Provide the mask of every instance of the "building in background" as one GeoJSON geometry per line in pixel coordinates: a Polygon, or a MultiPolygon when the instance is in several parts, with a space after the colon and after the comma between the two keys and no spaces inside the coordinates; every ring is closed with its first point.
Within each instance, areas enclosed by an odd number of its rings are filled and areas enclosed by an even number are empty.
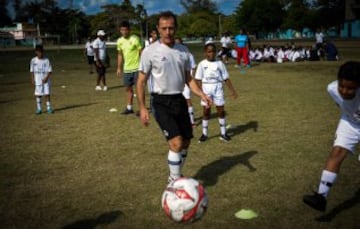
{"type": "Polygon", "coordinates": [[[360,0],[346,0],[345,7],[345,18],[344,23],[342,27],[340,36],[344,38],[360,38],[360,0]]]}
{"type": "Polygon", "coordinates": [[[38,38],[38,31],[36,27],[33,26],[35,25],[24,23],[16,23],[11,26],[0,28],[0,32],[5,33],[11,34],[13,37],[15,41],[16,45],[20,45],[31,46],[37,43],[41,42],[38,38]]]}

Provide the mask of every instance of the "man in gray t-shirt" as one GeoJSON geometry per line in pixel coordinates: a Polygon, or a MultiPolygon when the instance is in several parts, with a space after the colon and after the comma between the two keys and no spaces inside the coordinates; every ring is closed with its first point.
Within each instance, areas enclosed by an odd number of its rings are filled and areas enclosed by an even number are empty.
{"type": "Polygon", "coordinates": [[[138,99],[140,112],[140,120],[146,127],[149,122],[149,112],[145,105],[145,88],[147,81],[149,84],[149,88],[151,95],[153,114],[165,137],[169,145],[168,162],[170,173],[168,181],[174,180],[182,176],[181,169],[184,163],[191,140],[193,136],[192,131],[192,127],[188,113],[186,101],[182,94],[185,83],[189,85],[190,89],[204,101],[211,105],[212,101],[209,97],[205,95],[190,75],[190,62],[187,48],[180,44],[175,44],[175,35],[177,26],[176,17],[171,11],[160,13],[158,21],[157,28],[161,39],[146,48],[143,52],[141,56],[137,86],[138,99]]]}

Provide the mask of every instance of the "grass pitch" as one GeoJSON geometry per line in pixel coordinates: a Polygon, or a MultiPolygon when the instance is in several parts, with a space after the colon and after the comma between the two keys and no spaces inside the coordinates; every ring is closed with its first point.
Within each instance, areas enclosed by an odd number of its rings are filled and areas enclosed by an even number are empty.
{"type": "MultiPolygon", "coordinates": [[[[167,181],[167,145],[153,118],[148,128],[142,127],[135,115],[126,116],[109,112],[109,108],[125,109],[125,93],[120,80],[116,78],[115,67],[116,52],[114,48],[110,48],[113,66],[108,69],[107,79],[109,88],[107,92],[95,91],[95,75],[90,75],[83,54],[83,50],[51,50],[45,51],[52,61],[54,72],[52,78],[52,102],[55,114],[35,115],[35,101],[28,68],[33,51],[0,51],[0,118],[0,223],[2,228],[181,228],[185,226],[170,221],[161,209],[160,200],[167,181]]],[[[360,228],[360,195],[359,162],[356,155],[348,157],[345,161],[338,179],[331,191],[326,212],[320,213],[304,205],[301,199],[303,195],[317,188],[319,177],[332,144],[334,133],[340,112],[326,92],[327,84],[336,79],[338,67],[346,60],[360,60],[359,43],[353,41],[337,44],[340,49],[341,62],[308,62],[273,64],[261,64],[242,72],[233,67],[234,61],[227,67],[239,96],[237,100],[226,99],[227,123],[232,125],[229,131],[233,141],[226,143],[220,141],[218,124],[215,114],[209,124],[209,140],[202,144],[196,143],[201,134],[201,126],[195,127],[193,140],[184,170],[185,175],[197,178],[205,185],[209,198],[209,208],[203,219],[186,227],[195,228],[360,228]],[[242,220],[235,218],[234,214],[241,209],[252,209],[260,215],[252,220],[242,220]]],[[[197,121],[201,122],[201,110],[198,97],[192,97],[197,121]]],[[[190,46],[198,62],[203,58],[201,46],[190,46]]]]}

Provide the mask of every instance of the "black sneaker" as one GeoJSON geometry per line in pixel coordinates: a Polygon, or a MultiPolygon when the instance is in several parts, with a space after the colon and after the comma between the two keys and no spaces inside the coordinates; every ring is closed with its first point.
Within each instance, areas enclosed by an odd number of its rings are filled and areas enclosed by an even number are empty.
{"type": "Polygon", "coordinates": [[[223,141],[227,142],[231,140],[231,137],[226,134],[222,135],[221,134],[219,139],[223,141]]]}
{"type": "Polygon", "coordinates": [[[120,114],[125,115],[132,114],[135,112],[131,109],[132,110],[126,109],[120,114]]]}
{"type": "Polygon", "coordinates": [[[313,208],[319,211],[324,211],[326,210],[326,206],[327,202],[326,198],[322,195],[315,192],[313,195],[304,195],[303,198],[303,202],[313,208]]]}
{"type": "Polygon", "coordinates": [[[200,142],[198,143],[205,142],[208,138],[206,135],[202,134],[198,141],[200,142]]]}

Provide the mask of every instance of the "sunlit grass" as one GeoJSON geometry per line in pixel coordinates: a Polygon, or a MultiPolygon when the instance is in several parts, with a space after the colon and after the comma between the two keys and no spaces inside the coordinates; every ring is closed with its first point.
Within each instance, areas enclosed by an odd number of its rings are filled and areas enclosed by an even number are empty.
{"type": "MultiPolygon", "coordinates": [[[[120,80],[116,78],[114,64],[107,73],[109,92],[98,92],[94,90],[96,76],[88,74],[86,63],[80,50],[48,50],[54,68],[52,90],[52,98],[55,114],[35,116],[35,102],[27,66],[33,53],[29,51],[0,53],[0,105],[1,109],[0,162],[0,216],[1,228],[180,228],[184,227],[170,221],[161,210],[160,203],[161,194],[166,184],[168,172],[166,160],[167,145],[153,118],[148,128],[142,127],[136,116],[122,116],[118,113],[110,113],[109,109],[114,107],[121,111],[125,105],[125,93],[120,80]]],[[[210,199],[208,212],[202,220],[193,224],[193,228],[357,228],[359,224],[359,163],[354,155],[345,161],[338,180],[330,195],[327,212],[323,214],[314,211],[303,205],[301,196],[317,186],[319,176],[331,146],[339,115],[339,111],[326,92],[326,85],[335,79],[338,67],[345,60],[360,59],[359,50],[354,47],[341,50],[342,62],[309,62],[274,64],[260,64],[242,73],[233,66],[234,62],[228,65],[232,81],[239,95],[237,100],[226,99],[227,122],[233,126],[228,130],[233,140],[225,144],[218,139],[219,129],[215,115],[209,122],[209,141],[202,144],[196,143],[201,134],[201,127],[194,128],[194,138],[184,170],[184,175],[197,177],[205,186],[210,199]],[[234,213],[243,208],[250,208],[258,212],[259,217],[250,221],[242,221],[234,217],[234,213]],[[314,219],[322,215],[329,222],[320,222],[314,219]]],[[[196,118],[200,122],[201,110],[198,97],[193,97],[196,118]]],[[[202,59],[201,47],[190,46],[198,62],[202,59]]],[[[110,49],[113,63],[116,57],[115,49],[110,49]]]]}

